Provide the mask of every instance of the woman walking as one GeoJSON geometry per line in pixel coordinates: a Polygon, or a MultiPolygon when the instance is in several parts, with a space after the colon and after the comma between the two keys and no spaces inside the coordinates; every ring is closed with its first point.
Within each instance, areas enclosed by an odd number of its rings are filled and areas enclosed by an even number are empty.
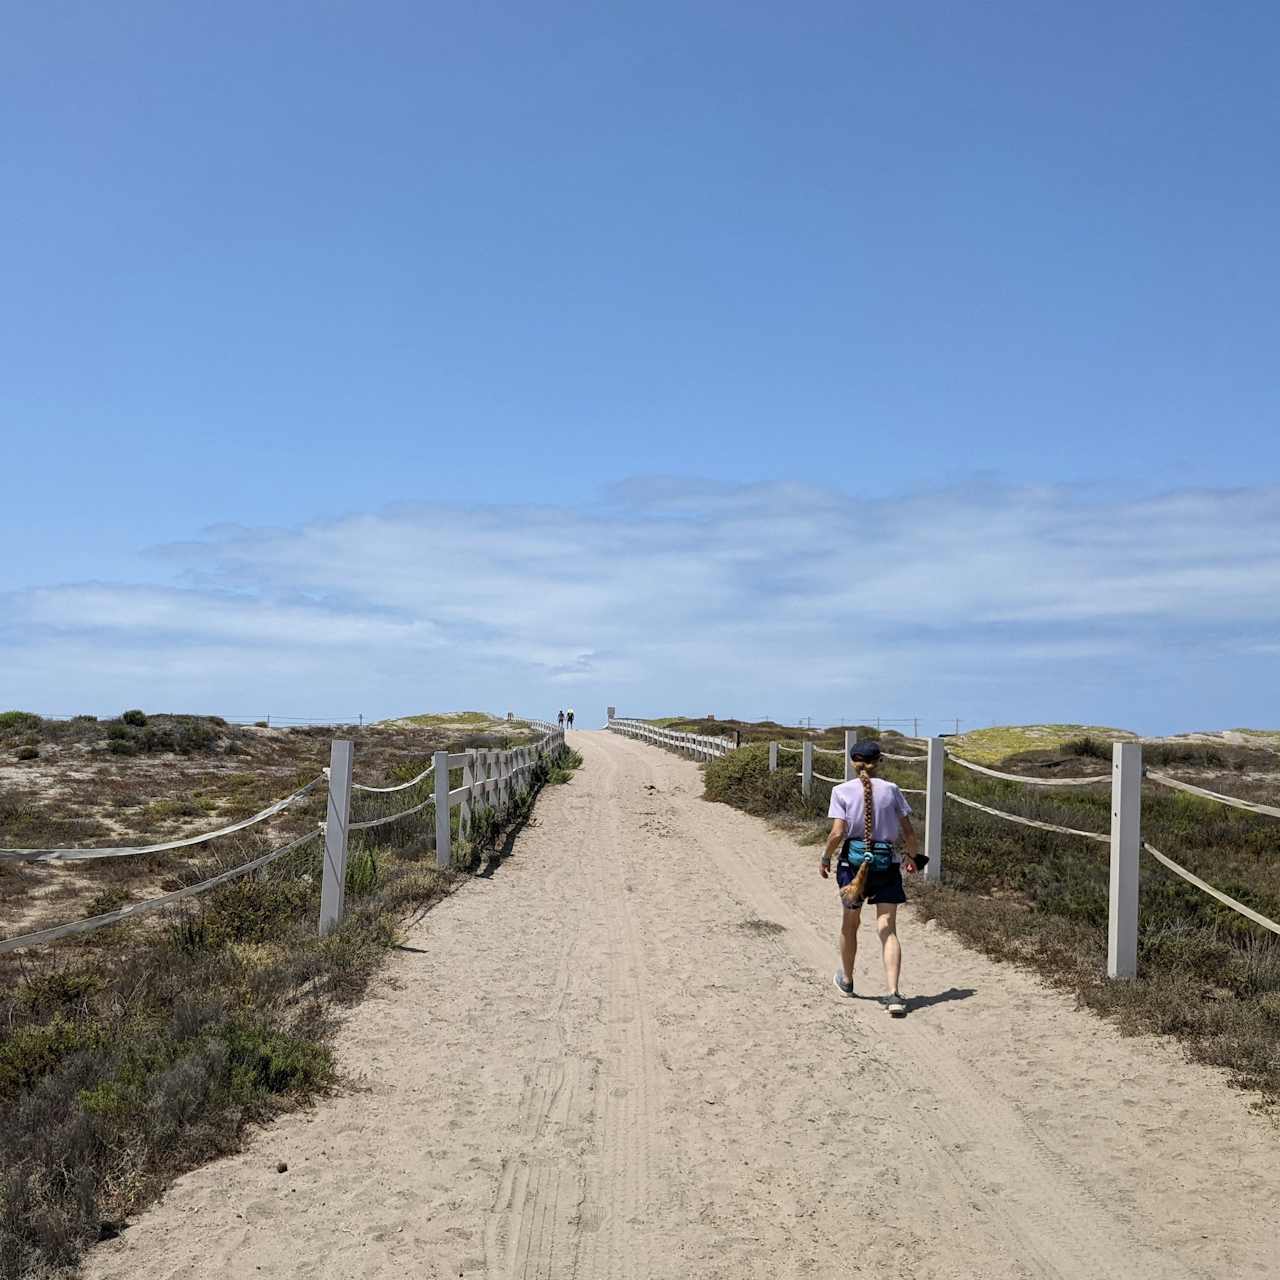
{"type": "Polygon", "coordinates": [[[558,713],[558,726],[563,730],[565,723],[565,712],[561,709],[558,713]]]}
{"type": "Polygon", "coordinates": [[[896,931],[897,906],[906,901],[900,858],[893,846],[901,831],[907,846],[905,869],[912,874],[926,861],[918,855],[917,840],[909,818],[910,808],[897,784],[873,777],[882,755],[878,744],[870,739],[854,742],[849,755],[859,776],[832,788],[829,816],[834,820],[819,867],[822,877],[827,879],[837,849],[836,878],[844,910],[841,937],[841,969],[834,974],[834,983],[845,995],[854,996],[853,982],[861,909],[864,903],[873,903],[889,995],[884,1005],[892,1016],[905,1016],[907,1006],[898,991],[901,953],[896,931]]]}
{"type": "Polygon", "coordinates": [[[573,729],[574,719],[574,712],[571,707],[567,712],[567,726],[569,729],[573,729]]]}

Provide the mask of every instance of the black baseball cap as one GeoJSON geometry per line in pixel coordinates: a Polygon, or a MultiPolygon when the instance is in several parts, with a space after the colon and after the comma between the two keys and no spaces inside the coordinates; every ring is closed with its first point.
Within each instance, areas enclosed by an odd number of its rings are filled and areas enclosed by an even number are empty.
{"type": "Polygon", "coordinates": [[[874,740],[859,740],[852,744],[849,753],[850,759],[861,758],[869,761],[879,759],[881,755],[880,745],[874,740]]]}

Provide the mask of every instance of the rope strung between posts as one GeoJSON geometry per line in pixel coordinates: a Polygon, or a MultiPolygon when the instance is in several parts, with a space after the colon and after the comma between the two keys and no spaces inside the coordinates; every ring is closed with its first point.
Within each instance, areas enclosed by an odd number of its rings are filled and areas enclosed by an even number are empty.
{"type": "Polygon", "coordinates": [[[1058,833],[1073,835],[1108,843],[1111,836],[1076,829],[1027,818],[987,806],[948,791],[944,795],[958,803],[1006,820],[1058,833]]]}
{"type": "Polygon", "coordinates": [[[1008,780],[1035,786],[1087,786],[1111,781],[1111,773],[1079,778],[1066,778],[1050,779],[1011,774],[998,771],[948,754],[948,760],[968,769],[997,779],[1008,780]]]}
{"type": "Polygon", "coordinates": [[[434,805],[434,797],[431,797],[417,806],[382,817],[365,821],[348,823],[348,831],[361,830],[384,825],[417,812],[429,806],[434,805]]]}
{"type": "MultiPolygon", "coordinates": [[[[905,755],[882,752],[882,758],[898,761],[903,761],[917,763],[923,763],[927,760],[927,756],[919,755],[905,755]]],[[[813,753],[836,757],[844,759],[844,751],[813,747],[813,753]]],[[[793,748],[783,748],[779,749],[796,750],[793,748]]]]}
{"type": "Polygon", "coordinates": [[[1247,801],[1228,796],[1189,784],[1159,773],[1147,770],[1145,776],[1151,780],[1165,786],[1214,800],[1224,804],[1264,815],[1280,818],[1280,808],[1247,801]]]}
{"type": "MultiPolygon", "coordinates": [[[[839,779],[828,777],[815,771],[811,773],[811,777],[839,785],[845,780],[839,779]]],[[[909,788],[899,788],[902,792],[922,795],[927,794],[923,789],[909,788]]],[[[796,773],[796,777],[803,777],[803,771],[796,773]]]]}
{"type": "Polygon", "coordinates": [[[407,789],[422,781],[434,771],[434,763],[410,781],[395,786],[385,787],[373,787],[352,782],[352,790],[357,790],[365,792],[386,794],[407,789]]]}
{"type": "Polygon", "coordinates": [[[53,941],[65,936],[91,931],[170,904],[210,889],[265,866],[274,860],[298,848],[322,833],[322,826],[284,846],[250,862],[197,884],[148,900],[126,906],[116,911],[0,941],[0,953],[53,941]]]}
{"type": "Polygon", "coordinates": [[[1190,883],[1239,913],[1275,933],[1280,934],[1280,925],[1256,912],[1229,896],[1219,891],[1174,862],[1147,842],[1142,847],[1162,864],[1190,883]]]}
{"type": "MultiPolygon", "coordinates": [[[[1211,886],[1172,860],[1148,843],[1144,842],[1142,847],[1163,865],[1179,876],[1245,917],[1280,935],[1280,925],[1211,886]]],[[[948,798],[991,815],[1015,822],[1059,833],[1078,836],[1110,844],[1110,836],[1073,829],[1022,817],[983,805],[946,791],[948,798]]]]}
{"type": "Polygon", "coordinates": [[[241,830],[274,816],[306,795],[326,779],[326,774],[322,774],[298,790],[251,817],[216,830],[172,841],[141,847],[121,847],[54,849],[30,849],[0,848],[0,859],[35,861],[66,861],[128,856],[161,852],[206,842],[241,830]]]}

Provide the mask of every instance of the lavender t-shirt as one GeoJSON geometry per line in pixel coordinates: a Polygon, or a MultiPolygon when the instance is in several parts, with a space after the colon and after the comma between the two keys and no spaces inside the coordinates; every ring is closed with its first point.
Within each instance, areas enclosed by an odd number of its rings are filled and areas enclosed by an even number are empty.
{"type": "MultiPolygon", "coordinates": [[[[900,818],[909,814],[911,809],[902,792],[896,784],[874,777],[871,781],[872,791],[872,840],[890,843],[894,842],[899,834],[900,818]]],[[[845,838],[861,840],[864,834],[864,788],[861,780],[856,778],[832,788],[828,817],[845,821],[845,838]]],[[[895,852],[894,861],[900,861],[895,852]]]]}

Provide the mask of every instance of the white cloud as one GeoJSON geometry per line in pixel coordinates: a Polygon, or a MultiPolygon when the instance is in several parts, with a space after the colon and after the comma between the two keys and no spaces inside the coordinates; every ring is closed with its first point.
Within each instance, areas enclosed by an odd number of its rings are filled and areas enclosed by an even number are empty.
{"type": "Polygon", "coordinates": [[[1188,718],[1280,720],[1272,694],[1242,705],[1276,641],[1280,611],[1280,488],[1188,490],[1141,497],[1072,486],[1014,486],[979,481],[888,502],[790,483],[729,487],[647,479],[627,482],[596,507],[410,504],[282,529],[217,528],[206,540],[161,549],[178,570],[178,587],[101,583],[42,587],[5,598],[0,626],[5,665],[0,701],[58,712],[128,703],[318,716],[464,705],[533,710],[611,702],[646,712],[677,708],[775,716],[901,714],[1125,719],[1133,723],[1182,708],[1188,718]]]}

